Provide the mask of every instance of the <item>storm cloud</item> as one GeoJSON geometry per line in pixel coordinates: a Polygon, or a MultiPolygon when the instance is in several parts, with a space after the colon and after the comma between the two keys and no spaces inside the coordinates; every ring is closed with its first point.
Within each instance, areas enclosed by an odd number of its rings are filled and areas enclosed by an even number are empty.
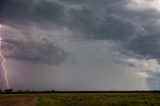
{"type": "Polygon", "coordinates": [[[70,54],[66,52],[62,49],[56,46],[52,43],[47,41],[48,40],[44,40],[40,42],[35,42],[31,41],[27,42],[22,40],[21,41],[6,39],[4,40],[5,44],[2,45],[3,55],[7,58],[17,59],[29,61],[41,63],[48,64],[58,65],[59,64],[65,62],[69,55],[70,54]]]}
{"type": "MultiPolygon", "coordinates": [[[[115,79],[110,78],[109,75],[119,75],[120,78],[125,77],[123,73],[127,73],[130,80],[136,86],[135,81],[140,77],[147,82],[143,82],[144,86],[137,85],[141,89],[154,89],[149,85],[153,85],[154,81],[153,79],[158,80],[159,71],[152,71],[156,69],[153,67],[149,71],[146,65],[139,66],[137,63],[151,64],[153,66],[160,67],[159,66],[160,51],[157,49],[160,47],[159,38],[160,30],[159,32],[160,22],[159,20],[160,16],[159,14],[160,10],[158,0],[147,1],[145,0],[103,0],[88,0],[84,1],[78,0],[29,0],[25,1],[21,0],[0,0],[0,23],[4,26],[1,35],[5,42],[2,46],[3,54],[7,59],[23,60],[26,61],[41,64],[55,65],[56,69],[64,72],[66,76],[60,75],[64,77],[58,83],[62,86],[61,84],[68,84],[71,86],[78,82],[82,84],[83,87],[89,89],[92,85],[94,89],[115,89],[117,88],[122,89],[132,89],[129,87],[124,88],[120,85],[115,86],[110,83],[115,79]],[[99,73],[99,77],[105,73],[108,78],[98,80],[92,79],[93,76],[87,78],[90,72],[99,73]],[[86,83],[80,77],[78,81],[76,78],[70,79],[72,77],[67,73],[74,73],[73,78],[78,72],[82,77],[90,82],[86,83]],[[108,83],[111,87],[105,86],[105,81],[111,79],[108,83]],[[94,81],[101,85],[92,84],[93,80],[94,81]],[[143,75],[139,70],[143,67],[143,75]],[[99,64],[103,62],[103,66],[99,64]]],[[[124,86],[125,86],[124,82],[125,78],[120,82],[124,86]]],[[[133,87],[134,90],[139,88],[133,87]]],[[[50,71],[52,68],[48,68],[50,71]]],[[[126,85],[130,82],[126,82],[126,85]]]]}

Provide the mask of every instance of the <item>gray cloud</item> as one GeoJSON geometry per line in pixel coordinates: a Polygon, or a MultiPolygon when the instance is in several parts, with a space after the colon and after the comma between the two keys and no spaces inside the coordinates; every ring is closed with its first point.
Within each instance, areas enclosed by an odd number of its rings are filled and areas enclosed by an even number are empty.
{"type": "Polygon", "coordinates": [[[158,44],[159,40],[160,39],[158,35],[154,35],[150,36],[147,36],[139,37],[133,40],[128,44],[126,45],[128,49],[133,51],[143,56],[149,57],[152,58],[160,58],[159,54],[160,52],[159,47],[160,45],[158,44]]]}
{"type": "Polygon", "coordinates": [[[0,11],[1,21],[2,23],[11,24],[17,26],[17,23],[21,24],[28,25],[31,23],[35,23],[41,26],[42,27],[46,26],[46,27],[50,25],[55,26],[63,27],[63,26],[67,27],[73,31],[77,31],[80,32],[83,37],[90,39],[98,39],[103,40],[101,39],[125,40],[133,36],[137,33],[137,29],[135,25],[131,22],[126,19],[125,21],[120,13],[124,12],[124,8],[125,0],[118,1],[118,2],[113,0],[111,1],[106,1],[102,0],[98,2],[96,0],[92,1],[90,1],[75,3],[71,0],[66,2],[50,1],[44,0],[40,0],[37,2],[33,0],[26,1],[16,0],[9,0],[11,1],[6,1],[4,2],[1,10],[0,11]],[[71,4],[75,4],[76,5],[73,9],[71,4]],[[99,8],[99,6],[103,4],[104,5],[99,8]],[[81,8],[75,8],[77,7],[79,6],[81,8]],[[93,5],[88,5],[91,3],[93,5]],[[118,9],[119,11],[116,10],[118,9]]]}
{"type": "MultiPolygon", "coordinates": [[[[18,37],[24,37],[28,41],[12,40],[6,40],[11,45],[4,46],[4,55],[8,58],[18,59],[31,61],[56,65],[65,62],[68,58],[69,54],[65,50],[72,52],[72,46],[70,46],[71,42],[66,40],[72,38],[73,41],[77,40],[83,40],[80,42],[84,42],[84,40],[90,41],[94,41],[99,40],[108,42],[108,40],[112,41],[116,44],[120,44],[120,46],[116,46],[120,49],[119,52],[123,53],[129,57],[138,58],[139,55],[142,58],[149,58],[159,60],[159,55],[160,51],[157,49],[160,47],[159,42],[160,38],[158,37],[160,32],[158,28],[160,23],[159,20],[160,16],[158,11],[153,8],[145,7],[145,9],[137,8],[137,9],[126,7],[133,1],[123,0],[86,0],[88,1],[74,0],[29,0],[25,1],[21,0],[0,0],[0,22],[7,26],[14,27],[15,29],[25,33],[21,34],[17,33],[18,37]],[[54,44],[55,34],[54,31],[65,28],[66,28],[70,35],[64,31],[63,36],[55,36],[61,39],[65,39],[64,43],[57,41],[60,45],[60,47],[54,44]],[[51,34],[42,34],[41,36],[45,38],[49,39],[49,41],[43,40],[39,41],[35,41],[35,39],[40,39],[39,35],[32,32],[30,33],[30,29],[34,24],[37,29],[36,31],[40,32],[40,30],[51,34]],[[66,47],[65,43],[68,44],[68,48],[66,47]],[[13,49],[8,51],[7,49],[13,49]],[[63,48],[66,50],[61,49],[63,48]]],[[[78,47],[78,44],[83,45],[77,41],[76,46],[74,50],[78,47]]],[[[154,73],[152,77],[158,75],[154,73]]],[[[100,44],[103,45],[103,43],[100,44]]]]}
{"type": "Polygon", "coordinates": [[[0,11],[0,19],[1,23],[9,24],[12,25],[17,26],[17,24],[28,25],[29,25],[33,22],[36,23],[41,26],[44,25],[42,26],[46,25],[46,26],[51,22],[55,24],[55,25],[59,25],[63,23],[63,16],[65,16],[65,14],[63,6],[60,5],[55,2],[53,3],[50,1],[39,0],[37,3],[35,0],[29,0],[25,1],[19,0],[6,0],[1,2],[2,5],[0,11]]]}
{"type": "Polygon", "coordinates": [[[54,65],[58,65],[66,61],[69,55],[70,54],[66,52],[62,49],[57,46],[54,45],[53,42],[50,42],[46,40],[40,41],[32,41],[14,40],[6,39],[5,41],[4,39],[4,44],[2,45],[3,55],[7,58],[18,59],[28,61],[39,63],[50,64],[54,65]]]}

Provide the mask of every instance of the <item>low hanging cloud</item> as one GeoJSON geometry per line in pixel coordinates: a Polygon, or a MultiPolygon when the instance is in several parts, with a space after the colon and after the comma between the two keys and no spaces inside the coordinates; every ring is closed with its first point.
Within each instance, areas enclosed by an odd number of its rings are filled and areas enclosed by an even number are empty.
{"type": "Polygon", "coordinates": [[[39,63],[49,64],[56,65],[60,64],[66,61],[69,55],[70,54],[66,52],[62,49],[56,46],[51,42],[46,41],[48,40],[43,40],[43,42],[33,41],[25,41],[21,40],[17,41],[17,40],[6,39],[2,42],[5,42],[2,45],[3,54],[6,58],[17,59],[28,61],[39,63]]]}

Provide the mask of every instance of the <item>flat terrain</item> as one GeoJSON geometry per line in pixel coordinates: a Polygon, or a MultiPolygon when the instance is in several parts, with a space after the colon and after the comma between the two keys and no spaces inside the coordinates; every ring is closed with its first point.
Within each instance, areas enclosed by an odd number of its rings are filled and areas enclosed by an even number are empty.
{"type": "Polygon", "coordinates": [[[23,93],[23,95],[9,94],[3,94],[1,95],[0,96],[0,106],[36,106],[36,102],[37,102],[38,95],[28,95],[30,94],[24,95],[23,93]]]}
{"type": "Polygon", "coordinates": [[[0,94],[0,106],[160,106],[160,93],[54,93],[52,94],[0,94]]]}

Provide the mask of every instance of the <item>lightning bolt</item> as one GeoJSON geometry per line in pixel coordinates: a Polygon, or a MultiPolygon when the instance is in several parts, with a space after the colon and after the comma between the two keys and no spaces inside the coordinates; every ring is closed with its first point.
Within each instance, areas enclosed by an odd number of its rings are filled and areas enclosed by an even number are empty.
{"type": "MultiPolygon", "coordinates": [[[[5,67],[5,63],[6,61],[1,51],[0,52],[0,56],[2,60],[2,66],[4,73],[4,77],[6,81],[6,85],[8,89],[10,89],[9,82],[7,76],[7,71],[5,67]]],[[[0,35],[0,48],[1,50],[2,40],[1,36],[0,35]]],[[[0,34],[1,34],[1,30],[2,26],[0,23],[0,34]]]]}

